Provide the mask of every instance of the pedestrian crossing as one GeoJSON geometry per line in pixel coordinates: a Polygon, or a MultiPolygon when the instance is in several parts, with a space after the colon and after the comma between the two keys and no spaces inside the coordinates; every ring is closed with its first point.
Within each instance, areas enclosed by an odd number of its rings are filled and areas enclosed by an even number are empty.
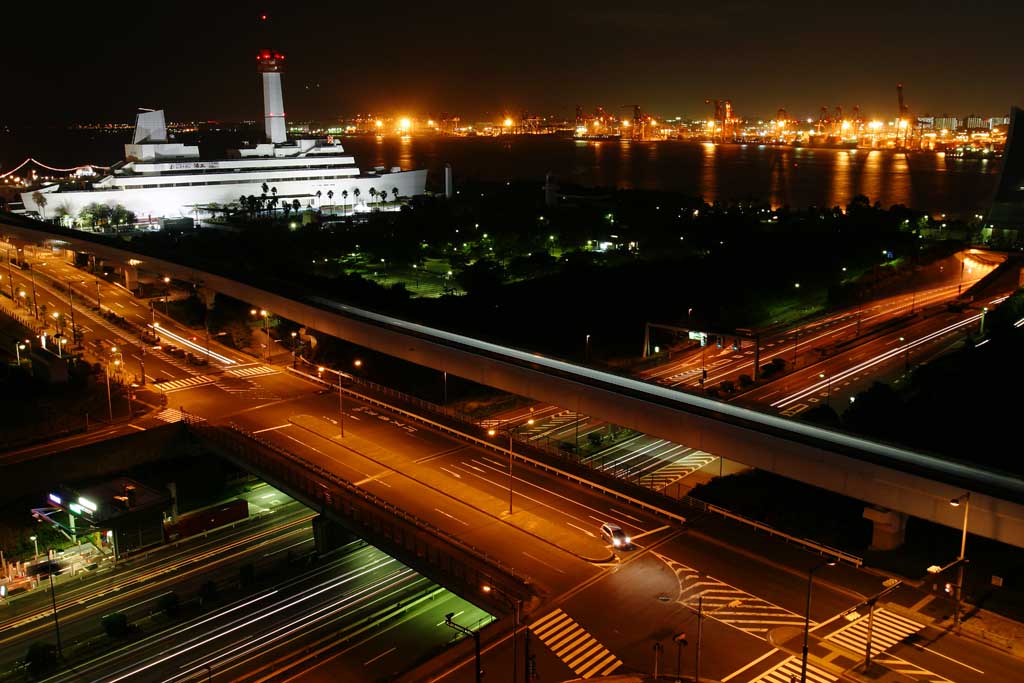
{"type": "Polygon", "coordinates": [[[157,413],[155,416],[158,419],[168,423],[174,423],[184,421],[192,423],[205,421],[205,418],[199,416],[191,413],[185,413],[179,409],[171,408],[167,408],[157,413]]]}
{"type": "Polygon", "coordinates": [[[226,373],[235,377],[253,377],[274,374],[279,374],[281,371],[277,368],[265,365],[256,365],[256,366],[233,368],[226,371],[226,373]]]}
{"type": "Polygon", "coordinates": [[[673,570],[679,583],[679,602],[695,611],[699,604],[705,615],[756,637],[767,640],[767,635],[770,630],[781,627],[790,626],[802,629],[804,625],[804,617],[716,579],[659,553],[653,554],[673,570]]]}
{"type": "MultiPolygon", "coordinates": [[[[802,658],[792,656],[749,682],[751,683],[797,683],[801,682],[802,664],[802,658]]],[[[811,683],[835,683],[839,678],[820,668],[808,663],[806,673],[806,682],[811,683]]]]}
{"type": "Polygon", "coordinates": [[[531,631],[578,676],[585,679],[600,675],[608,675],[621,666],[622,662],[602,645],[579,624],[560,608],[541,618],[530,626],[531,631]]]}
{"type": "Polygon", "coordinates": [[[154,387],[166,394],[193,388],[203,385],[212,383],[217,380],[215,377],[205,375],[201,376],[195,376],[182,379],[158,382],[153,384],[154,387]]]}
{"type": "MultiPolygon", "coordinates": [[[[884,609],[875,609],[871,625],[871,649],[874,656],[896,645],[924,628],[923,624],[901,616],[884,609]]],[[[843,645],[855,653],[864,653],[866,649],[869,629],[869,616],[865,615],[848,625],[828,635],[824,639],[843,645]]]]}
{"type": "Polygon", "coordinates": [[[646,485],[655,490],[661,490],[682,479],[694,472],[717,460],[717,456],[700,451],[694,451],[686,454],[649,475],[645,475],[642,480],[646,485]]]}

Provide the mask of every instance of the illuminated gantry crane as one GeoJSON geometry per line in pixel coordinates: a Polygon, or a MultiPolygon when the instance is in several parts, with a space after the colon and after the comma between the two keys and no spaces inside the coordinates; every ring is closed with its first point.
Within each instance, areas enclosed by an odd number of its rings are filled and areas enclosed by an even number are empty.
{"type": "Polygon", "coordinates": [[[912,127],[910,117],[909,108],[904,104],[903,87],[902,83],[897,83],[898,106],[897,132],[897,146],[906,146],[910,137],[912,127]]]}
{"type": "Polygon", "coordinates": [[[734,139],[738,120],[734,113],[730,100],[706,99],[704,104],[713,104],[714,110],[714,118],[708,122],[708,132],[713,142],[716,139],[734,139]]]}
{"type": "Polygon", "coordinates": [[[629,128],[628,135],[623,137],[629,137],[635,140],[642,140],[646,138],[646,126],[647,120],[643,115],[639,105],[637,104],[630,104],[619,107],[625,109],[632,108],[632,119],[623,119],[623,128],[629,128]]]}

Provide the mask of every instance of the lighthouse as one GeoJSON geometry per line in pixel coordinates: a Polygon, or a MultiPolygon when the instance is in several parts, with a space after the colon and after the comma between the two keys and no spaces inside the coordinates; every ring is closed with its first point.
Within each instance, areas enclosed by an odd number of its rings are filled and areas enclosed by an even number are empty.
{"type": "Polygon", "coordinates": [[[281,73],[285,56],[273,50],[264,49],[257,54],[258,70],[262,75],[264,108],[265,132],[268,139],[271,143],[280,144],[287,141],[285,115],[281,85],[281,73]]]}

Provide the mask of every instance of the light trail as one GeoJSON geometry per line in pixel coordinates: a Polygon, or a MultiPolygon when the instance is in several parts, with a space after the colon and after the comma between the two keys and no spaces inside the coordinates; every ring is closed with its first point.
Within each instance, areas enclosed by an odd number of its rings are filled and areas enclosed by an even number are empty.
{"type": "Polygon", "coordinates": [[[877,365],[907,352],[911,349],[931,341],[958,329],[976,322],[982,317],[980,313],[930,333],[916,340],[907,342],[896,348],[887,351],[817,382],[806,388],[772,403],[771,407],[784,408],[801,399],[826,388],[830,384],[847,378],[859,372],[877,365]]]}
{"type": "Polygon", "coordinates": [[[804,423],[699,396],[687,394],[664,387],[520,350],[368,311],[320,297],[308,297],[311,301],[349,316],[410,334],[431,343],[486,355],[518,367],[525,367],[544,374],[560,375],[579,385],[579,392],[594,388],[614,392],[623,392],[651,403],[685,411],[712,415],[725,422],[740,422],[743,426],[803,442],[812,442],[819,447],[836,448],[842,451],[859,451],[881,459],[970,481],[975,485],[992,486],[1024,497],[1024,481],[1001,473],[985,470],[971,464],[956,462],[804,423]]]}
{"type": "Polygon", "coordinates": [[[185,338],[171,332],[166,328],[157,324],[148,323],[147,327],[155,331],[158,335],[162,334],[192,349],[209,356],[225,365],[236,364],[236,361],[205,348],[185,338]]]}

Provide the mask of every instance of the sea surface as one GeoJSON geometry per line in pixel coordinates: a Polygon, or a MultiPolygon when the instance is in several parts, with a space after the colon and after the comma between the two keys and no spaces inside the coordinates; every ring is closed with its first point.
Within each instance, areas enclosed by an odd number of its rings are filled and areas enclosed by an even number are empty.
{"type": "MultiPolygon", "coordinates": [[[[929,152],[906,153],[892,150],[783,148],[753,144],[709,144],[688,142],[580,141],[550,136],[527,136],[508,138],[438,138],[425,136],[406,138],[342,137],[342,143],[364,170],[376,166],[430,169],[428,189],[442,190],[444,164],[451,163],[455,179],[518,180],[541,182],[549,171],[557,180],[590,187],[610,187],[678,191],[713,201],[753,200],[794,207],[846,205],[852,197],[860,193],[885,207],[901,204],[936,215],[963,216],[985,212],[997,182],[1001,159],[959,159],[929,152]]],[[[121,159],[130,131],[112,133],[23,128],[8,130],[0,128],[0,175],[28,156],[60,168],[86,163],[108,165],[121,159]]],[[[216,154],[233,143],[231,136],[207,134],[197,140],[205,153],[216,154]]]]}

